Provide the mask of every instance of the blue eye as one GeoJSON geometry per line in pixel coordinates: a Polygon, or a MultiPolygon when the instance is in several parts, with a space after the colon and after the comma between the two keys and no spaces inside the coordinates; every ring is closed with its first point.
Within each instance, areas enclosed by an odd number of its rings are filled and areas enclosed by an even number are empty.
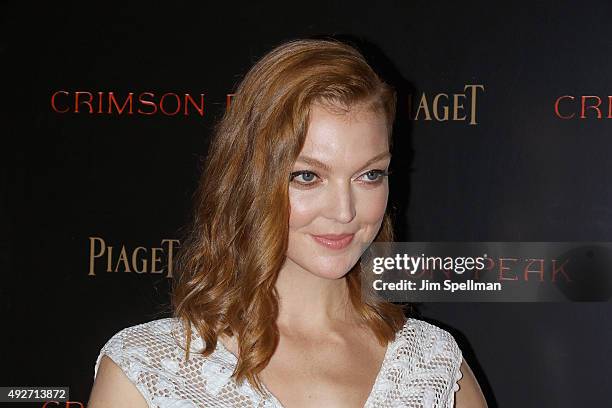
{"type": "MultiPolygon", "coordinates": [[[[291,173],[289,181],[291,182],[298,177],[302,176],[302,180],[295,180],[296,183],[305,186],[309,186],[317,184],[314,179],[319,177],[316,173],[306,170],[296,171],[291,173]]],[[[376,170],[371,170],[363,174],[360,178],[366,177],[364,180],[365,184],[369,184],[373,185],[381,183],[385,177],[389,175],[391,171],[386,171],[378,169],[374,169],[376,170]]]]}
{"type": "Polygon", "coordinates": [[[373,181],[377,180],[380,176],[380,173],[375,171],[368,171],[365,175],[368,180],[373,181]]]}
{"type": "Polygon", "coordinates": [[[364,174],[366,177],[368,183],[376,183],[380,181],[382,181],[382,179],[390,174],[390,172],[382,170],[371,170],[364,174]],[[374,178],[370,178],[370,176],[372,177],[374,178]]]}
{"type": "Polygon", "coordinates": [[[298,181],[298,183],[303,184],[311,184],[310,182],[314,180],[315,177],[319,177],[316,174],[310,171],[297,171],[290,174],[290,181],[291,181],[295,178],[301,176],[303,181],[298,181]]]}

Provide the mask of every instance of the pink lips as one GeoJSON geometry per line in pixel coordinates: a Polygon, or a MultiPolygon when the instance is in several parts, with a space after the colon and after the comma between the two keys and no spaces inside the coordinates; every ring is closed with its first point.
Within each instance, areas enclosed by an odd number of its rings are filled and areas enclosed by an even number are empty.
{"type": "Polygon", "coordinates": [[[313,239],[318,243],[328,248],[333,249],[340,249],[344,248],[349,245],[353,238],[355,234],[342,234],[340,235],[312,235],[313,239]]]}

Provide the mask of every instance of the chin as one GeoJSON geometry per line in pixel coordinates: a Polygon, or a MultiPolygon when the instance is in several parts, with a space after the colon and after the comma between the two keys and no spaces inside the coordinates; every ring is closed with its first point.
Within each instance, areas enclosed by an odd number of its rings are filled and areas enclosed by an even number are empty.
{"type": "Polygon", "coordinates": [[[310,272],[318,277],[325,279],[334,280],[340,279],[341,278],[345,276],[348,271],[348,270],[344,271],[344,270],[339,271],[338,269],[309,269],[310,272]]]}
{"type": "Polygon", "coordinates": [[[319,277],[327,279],[339,279],[345,276],[359,260],[359,257],[354,261],[351,259],[334,259],[326,261],[324,260],[320,260],[321,262],[308,262],[304,265],[306,270],[319,277]]]}

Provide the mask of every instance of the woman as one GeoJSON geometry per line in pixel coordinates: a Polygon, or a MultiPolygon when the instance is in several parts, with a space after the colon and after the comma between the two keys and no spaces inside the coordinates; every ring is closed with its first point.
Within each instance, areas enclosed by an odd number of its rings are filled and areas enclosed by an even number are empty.
{"type": "Polygon", "coordinates": [[[229,108],[215,130],[197,196],[195,216],[175,269],[180,272],[172,293],[173,317],[129,327],[115,334],[100,351],[95,367],[95,380],[88,407],[92,408],[113,407],[445,407],[486,407],[486,402],[454,339],[448,332],[422,321],[405,317],[403,307],[369,296],[362,296],[359,258],[372,241],[392,241],[393,237],[387,206],[392,123],[395,115],[395,91],[377,77],[358,50],[334,40],[296,40],[281,45],[262,58],[247,74],[239,86],[229,108]]]}

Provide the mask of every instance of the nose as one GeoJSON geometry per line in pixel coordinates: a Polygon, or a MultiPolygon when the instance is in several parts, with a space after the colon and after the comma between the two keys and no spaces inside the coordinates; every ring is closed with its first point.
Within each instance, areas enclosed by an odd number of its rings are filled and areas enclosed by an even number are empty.
{"type": "Polygon", "coordinates": [[[348,223],[353,220],[356,215],[355,201],[350,181],[346,182],[340,182],[333,184],[327,198],[327,218],[334,219],[342,223],[348,223]]]}

